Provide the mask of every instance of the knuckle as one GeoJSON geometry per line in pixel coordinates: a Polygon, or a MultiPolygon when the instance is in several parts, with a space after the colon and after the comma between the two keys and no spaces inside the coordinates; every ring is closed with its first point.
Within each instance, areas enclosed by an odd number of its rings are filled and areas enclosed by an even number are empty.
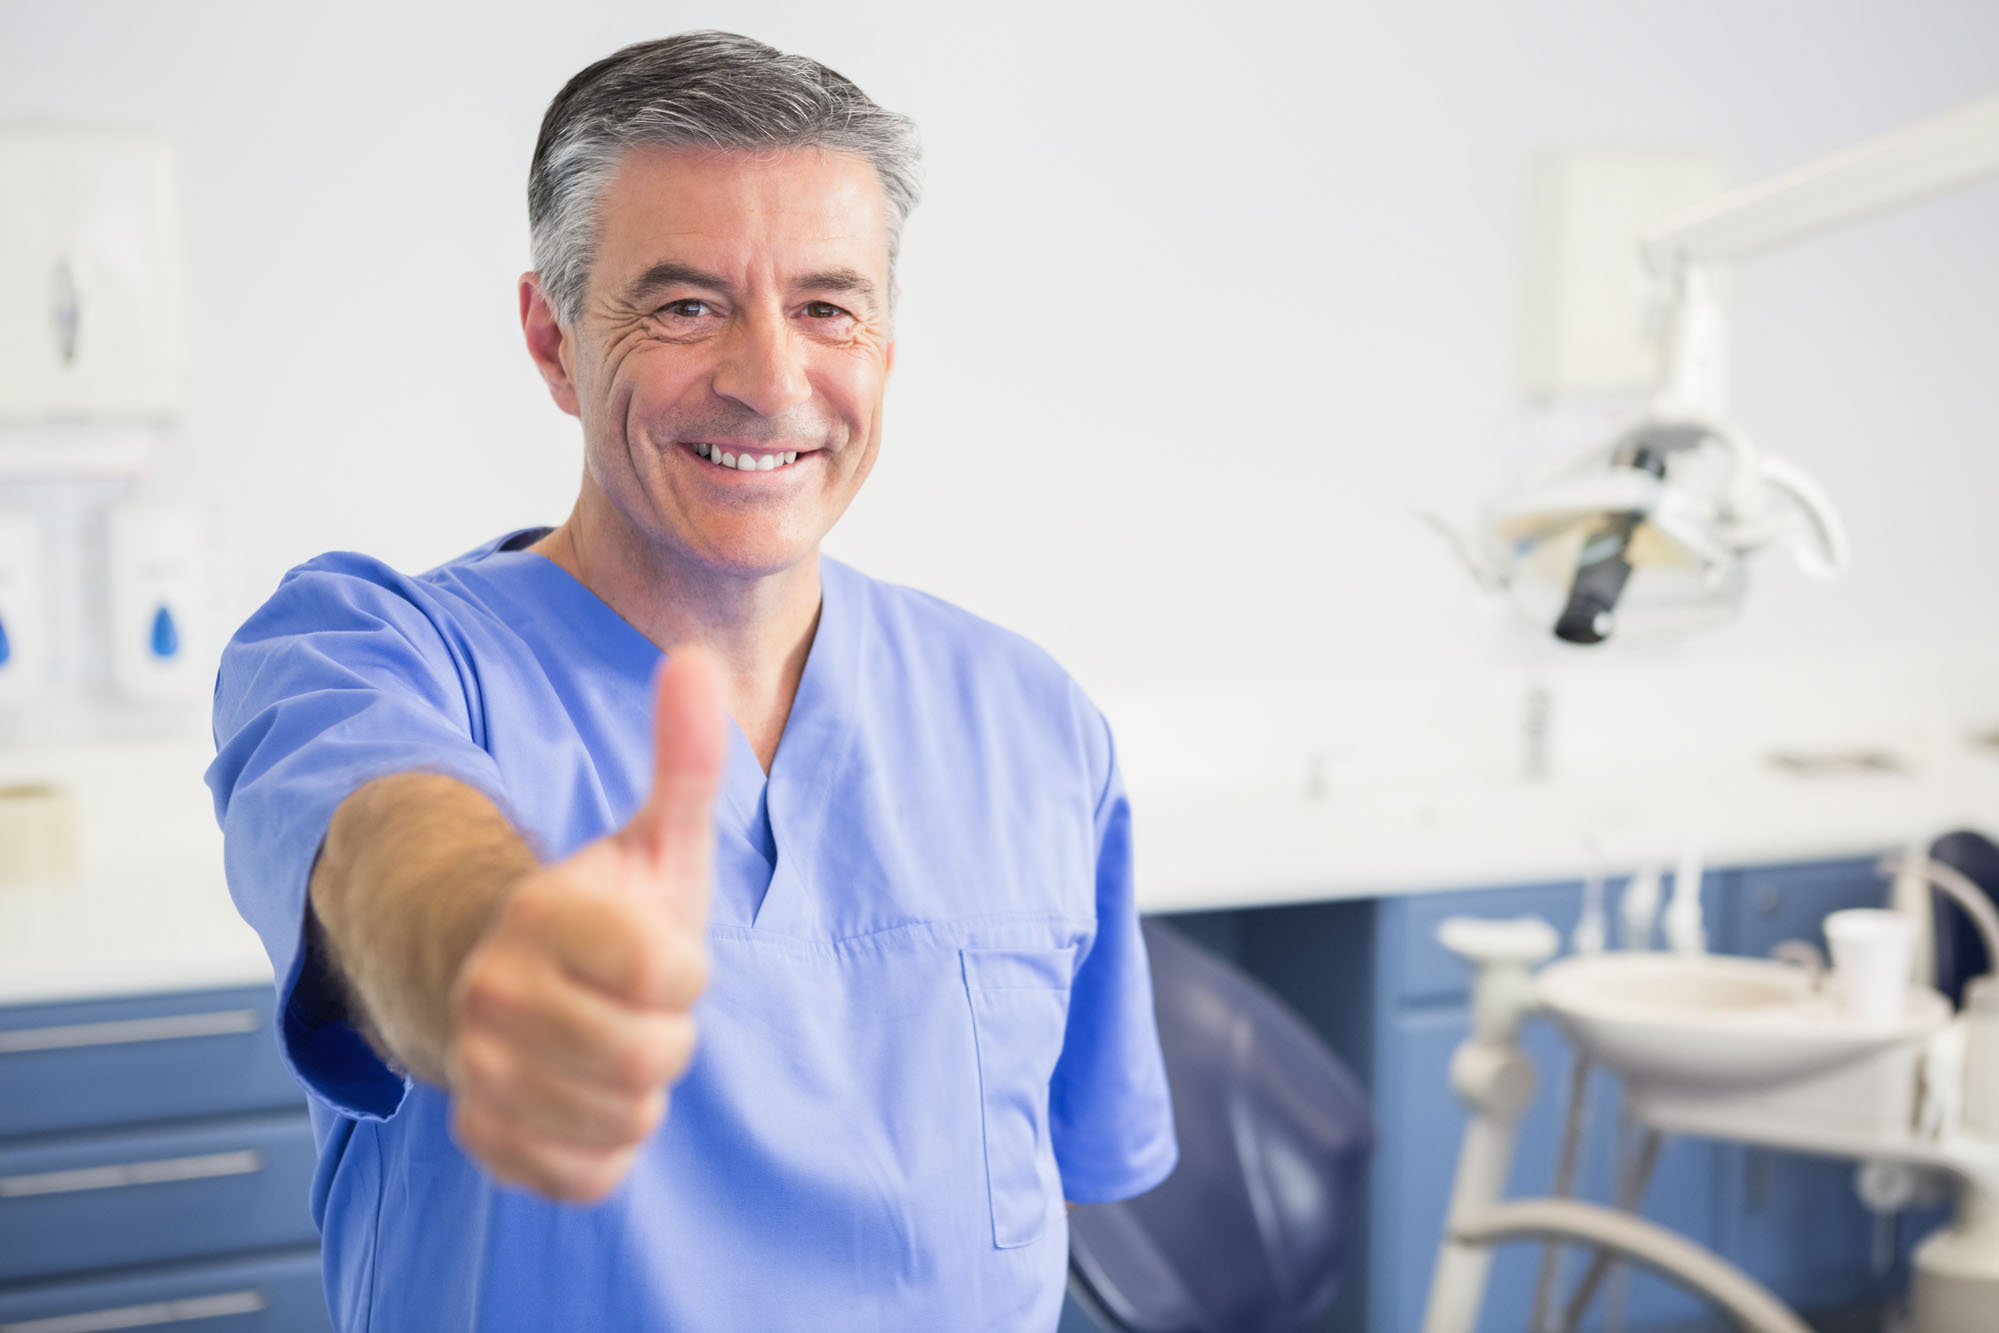
{"type": "Polygon", "coordinates": [[[686,1014],[675,1014],[670,1017],[666,1026],[664,1045],[667,1053],[668,1062],[666,1077],[672,1079],[683,1073],[691,1062],[698,1042],[698,1028],[692,1017],[686,1014]]]}
{"type": "Polygon", "coordinates": [[[641,904],[632,904],[627,910],[625,928],[632,943],[629,969],[633,996],[650,1003],[674,989],[685,969],[685,948],[672,926],[660,912],[641,904]]]}
{"type": "Polygon", "coordinates": [[[658,951],[641,935],[635,939],[635,946],[628,951],[621,968],[621,987],[627,995],[639,998],[648,997],[655,993],[662,981],[663,971],[658,951]]]}
{"type": "Polygon", "coordinates": [[[473,1110],[461,1097],[455,1104],[450,1123],[451,1132],[459,1147],[469,1155],[489,1165],[498,1152],[499,1142],[487,1117],[473,1110]]]}
{"type": "Polygon", "coordinates": [[[489,941],[513,943],[539,938],[546,931],[551,914],[546,888],[542,882],[531,879],[516,886],[501,905],[490,931],[489,941]]]}
{"type": "Polygon", "coordinates": [[[644,970],[634,978],[634,994],[648,1004],[681,1007],[691,1004],[705,986],[707,967],[705,951],[687,933],[670,922],[656,918],[645,922],[637,966],[644,970]]]}
{"type": "Polygon", "coordinates": [[[561,873],[535,873],[515,888],[505,903],[501,931],[537,951],[544,951],[567,933],[581,911],[589,911],[591,896],[580,892],[572,881],[561,873]]]}
{"type": "Polygon", "coordinates": [[[572,1201],[582,1203],[597,1203],[614,1191],[626,1174],[632,1161],[632,1154],[628,1151],[621,1151],[602,1156],[575,1171],[570,1182],[573,1190],[572,1201]]]}
{"type": "Polygon", "coordinates": [[[457,1071],[463,1084],[473,1087],[490,1087],[505,1081],[511,1063],[499,1044],[477,1033],[469,1033],[461,1036],[457,1044],[456,1061],[457,1071]]]}
{"type": "Polygon", "coordinates": [[[566,897],[566,884],[560,874],[544,870],[531,871],[516,881],[504,904],[504,915],[524,925],[542,925],[562,911],[566,897]]]}
{"type": "Polygon", "coordinates": [[[709,961],[705,949],[690,941],[683,940],[678,946],[679,970],[677,990],[688,1005],[706,988],[709,970],[709,961]]]}
{"type": "Polygon", "coordinates": [[[460,1147],[481,1164],[497,1182],[530,1190],[554,1201],[592,1203],[606,1196],[622,1177],[622,1169],[608,1169],[604,1163],[588,1160],[577,1162],[551,1157],[546,1144],[515,1132],[481,1108],[460,1102],[454,1109],[450,1128],[460,1147]]]}
{"type": "Polygon", "coordinates": [[[531,1155],[521,1155],[493,1168],[493,1173],[501,1182],[530,1190],[547,1198],[562,1200],[567,1198],[568,1181],[562,1173],[538,1162],[531,1155]]]}
{"type": "Polygon", "coordinates": [[[460,1011],[477,1019],[496,1020],[506,1017],[518,1007],[519,999],[515,984],[501,965],[490,954],[482,953],[469,960],[460,993],[460,1011]]]}
{"type": "Polygon", "coordinates": [[[651,1043],[626,1042],[612,1054],[611,1075],[617,1087],[634,1093],[642,1093],[659,1085],[664,1079],[661,1056],[651,1043]]]}
{"type": "Polygon", "coordinates": [[[614,1127],[615,1137],[625,1144],[637,1144],[647,1139],[662,1120],[665,1104],[664,1092],[654,1088],[628,1104],[624,1110],[619,1124],[614,1127]]]}
{"type": "Polygon", "coordinates": [[[573,1159],[558,1162],[540,1161],[533,1164],[533,1179],[529,1187],[553,1201],[588,1205],[600,1201],[618,1181],[616,1176],[607,1177],[599,1162],[588,1159],[578,1161],[573,1159]]]}

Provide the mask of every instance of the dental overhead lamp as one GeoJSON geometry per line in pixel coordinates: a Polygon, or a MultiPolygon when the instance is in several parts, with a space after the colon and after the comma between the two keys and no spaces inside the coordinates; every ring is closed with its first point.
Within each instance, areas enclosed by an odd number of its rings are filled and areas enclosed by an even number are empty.
{"type": "Polygon", "coordinates": [[[1661,298],[1659,365],[1645,411],[1616,437],[1549,471],[1484,509],[1469,532],[1425,511],[1483,587],[1505,596],[1520,614],[1571,644],[1597,644],[1614,632],[1633,637],[1677,632],[1724,619],[1742,603],[1747,556],[1766,546],[1789,550],[1807,576],[1838,578],[1850,561],[1844,526],[1829,496],[1797,466],[1763,452],[1729,416],[1727,328],[1716,285],[1724,265],[1999,173],[1999,96],[1993,96],[1675,214],[1643,234],[1639,252],[1661,298]]]}

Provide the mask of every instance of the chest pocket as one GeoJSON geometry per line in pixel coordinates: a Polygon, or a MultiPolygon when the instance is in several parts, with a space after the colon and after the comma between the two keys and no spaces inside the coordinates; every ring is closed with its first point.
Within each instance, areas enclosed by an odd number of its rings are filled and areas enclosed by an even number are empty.
{"type": "Polygon", "coordinates": [[[1043,1234],[1058,1185],[1049,1135],[1049,1085],[1064,1042],[1075,949],[1073,945],[1059,949],[965,949],[960,952],[976,1040],[990,1206],[996,1247],[1009,1248],[1030,1244],[1043,1234]]]}

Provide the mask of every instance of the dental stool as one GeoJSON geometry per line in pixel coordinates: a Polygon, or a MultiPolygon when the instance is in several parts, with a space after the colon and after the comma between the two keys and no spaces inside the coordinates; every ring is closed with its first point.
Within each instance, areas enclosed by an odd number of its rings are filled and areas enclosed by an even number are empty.
{"type": "Polygon", "coordinates": [[[1158,921],[1143,923],[1180,1151],[1178,1167],[1163,1184],[1131,1201],[1076,1207],[1071,1217],[1070,1294],[1101,1326],[1116,1333],[1277,1333],[1305,1329],[1329,1306],[1352,1251],[1357,1207],[1373,1136],[1367,1099],[1346,1069],[1307,1026],[1262,985],[1158,921]]]}

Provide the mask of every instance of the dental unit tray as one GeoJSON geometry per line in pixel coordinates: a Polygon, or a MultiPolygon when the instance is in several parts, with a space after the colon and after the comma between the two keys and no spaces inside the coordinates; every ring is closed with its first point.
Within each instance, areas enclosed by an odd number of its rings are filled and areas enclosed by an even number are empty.
{"type": "Polygon", "coordinates": [[[1800,966],[1767,960],[1710,955],[1612,953],[1565,958],[1546,967],[1537,977],[1539,1003],[1576,1049],[1622,1077],[1639,1118],[1669,1131],[1695,1123],[1752,1136],[1760,1124],[1786,1136],[1802,1117],[1837,1130],[1849,1141],[1904,1141],[1914,1120],[1918,1065],[1926,1043],[1946,1026],[1953,1013],[1944,996],[1925,986],[1910,989],[1901,1018],[1882,1026],[1859,1026],[1839,1012],[1836,1001],[1800,966]]]}
{"type": "Polygon", "coordinates": [[[1452,1086],[1470,1113],[1422,1333],[1470,1333],[1477,1322],[1493,1245],[1523,1241],[1577,1245],[1598,1255],[1570,1312],[1576,1315],[1613,1257],[1648,1268],[1710,1301],[1751,1333],[1799,1333],[1805,1326],[1729,1261],[1636,1215],[1648,1165],[1614,1208],[1572,1199],[1509,1200],[1504,1196],[1520,1121],[1534,1097],[1535,1070],[1519,1039],[1525,1021],[1544,1016],[1566,1036],[1582,1065],[1602,1065],[1625,1083],[1628,1111],[1656,1154],[1659,1135],[1688,1135],[1939,1173],[1955,1187],[1956,1217],[1918,1247],[1914,1277],[1915,1333],[1991,1333],[1999,1298],[1999,1140],[1927,1121],[1920,1104],[1926,1081],[1963,1076],[1963,1066],[1939,1058],[1961,1034],[1948,1000],[1929,986],[1911,986],[1898,1017],[1868,1024],[1841,1013],[1818,972],[1793,962],[1705,954],[1628,951],[1576,955],[1538,966],[1557,949],[1554,931],[1538,919],[1497,922],[1454,917],[1439,925],[1439,940],[1473,967],[1473,1030],[1452,1060],[1452,1086]]]}

